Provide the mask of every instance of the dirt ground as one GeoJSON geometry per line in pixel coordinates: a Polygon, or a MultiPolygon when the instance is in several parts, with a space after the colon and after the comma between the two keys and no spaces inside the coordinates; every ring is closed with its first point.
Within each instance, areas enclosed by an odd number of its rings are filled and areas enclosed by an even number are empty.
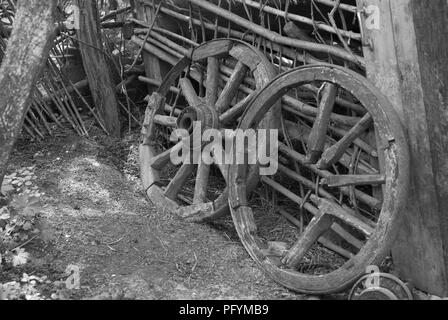
{"type": "MultiPolygon", "coordinates": [[[[139,181],[137,135],[130,135],[123,140],[117,141],[101,135],[87,139],[77,137],[69,131],[41,142],[20,141],[11,159],[8,173],[24,167],[34,167],[35,183],[42,194],[43,215],[55,233],[55,241],[47,245],[39,242],[31,243],[27,248],[33,258],[30,263],[14,271],[18,275],[24,272],[40,276],[44,275],[53,280],[63,280],[63,274],[68,265],[74,265],[80,268],[80,289],[59,293],[59,298],[74,299],[282,299],[315,299],[293,293],[276,284],[260,271],[239,242],[230,217],[224,218],[212,225],[185,222],[166,212],[158,212],[145,197],[139,181]]],[[[3,282],[8,281],[3,273],[3,282]]]]}

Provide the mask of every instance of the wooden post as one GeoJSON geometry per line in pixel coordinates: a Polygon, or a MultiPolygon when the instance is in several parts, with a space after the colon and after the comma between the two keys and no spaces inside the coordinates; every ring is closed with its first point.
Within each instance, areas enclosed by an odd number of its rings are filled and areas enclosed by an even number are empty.
{"type": "Polygon", "coordinates": [[[76,0],[80,10],[80,29],[78,33],[79,44],[88,81],[95,105],[105,123],[104,124],[109,134],[118,137],[120,136],[120,124],[117,98],[109,68],[110,61],[106,61],[107,57],[105,57],[99,21],[98,10],[96,1],[86,0],[76,0]]]}
{"type": "Polygon", "coordinates": [[[367,76],[388,96],[400,116],[407,131],[411,152],[411,190],[407,210],[403,212],[404,218],[393,252],[393,258],[402,278],[411,281],[418,289],[440,296],[448,296],[448,44],[446,40],[448,36],[448,2],[444,0],[423,1],[419,0],[358,0],[358,9],[365,12],[361,14],[364,34],[364,51],[367,64],[367,76]]]}
{"type": "MultiPolygon", "coordinates": [[[[159,80],[161,81],[163,79],[160,60],[154,55],[145,51],[142,52],[146,76],[149,78],[159,80]]],[[[154,16],[154,11],[152,7],[147,4],[144,4],[149,1],[141,0],[136,0],[135,2],[137,15],[137,19],[144,21],[150,25],[155,18],[154,16]]],[[[150,92],[155,89],[153,86],[148,85],[150,92]]]]}

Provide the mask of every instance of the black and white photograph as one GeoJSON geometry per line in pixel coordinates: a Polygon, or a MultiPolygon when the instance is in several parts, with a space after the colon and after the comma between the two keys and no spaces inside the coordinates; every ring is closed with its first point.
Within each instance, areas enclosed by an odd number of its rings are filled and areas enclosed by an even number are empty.
{"type": "Polygon", "coordinates": [[[174,319],[253,317],[269,319],[310,301],[403,300],[448,300],[448,0],[0,0],[0,300],[95,301],[145,302],[174,319]]]}

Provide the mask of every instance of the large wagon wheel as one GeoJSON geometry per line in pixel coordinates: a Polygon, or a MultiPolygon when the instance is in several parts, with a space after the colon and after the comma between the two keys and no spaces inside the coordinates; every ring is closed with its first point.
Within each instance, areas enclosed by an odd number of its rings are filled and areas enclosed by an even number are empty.
{"type": "Polygon", "coordinates": [[[388,100],[362,76],[344,68],[327,65],[317,65],[298,68],[280,75],[254,97],[240,124],[241,129],[254,128],[277,100],[282,99],[282,131],[279,135],[278,171],[275,175],[260,177],[263,185],[275,200],[261,206],[248,201],[246,194],[247,165],[234,165],[229,170],[229,197],[234,224],[245,247],[255,261],[276,281],[291,289],[306,293],[317,294],[337,292],[352,284],[370,265],[380,263],[387,253],[395,236],[400,215],[407,196],[409,165],[408,149],[401,124],[388,100]]]}
{"type": "MultiPolygon", "coordinates": [[[[182,149],[182,142],[172,143],[169,138],[173,129],[185,129],[193,136],[194,125],[200,123],[202,130],[211,129],[231,129],[236,127],[249,102],[258,90],[276,76],[275,70],[263,54],[253,47],[239,40],[227,39],[218,39],[206,43],[194,49],[190,54],[179,61],[167,75],[158,89],[150,98],[146,112],[142,133],[143,139],[140,150],[141,177],[149,199],[159,208],[168,210],[190,220],[212,220],[228,212],[228,199],[227,184],[228,166],[221,163],[208,165],[204,162],[197,164],[185,161],[178,167],[169,162],[171,153],[182,149]]],[[[257,178],[253,175],[252,182],[257,178]]],[[[270,121],[268,116],[265,121],[270,121]]]]}

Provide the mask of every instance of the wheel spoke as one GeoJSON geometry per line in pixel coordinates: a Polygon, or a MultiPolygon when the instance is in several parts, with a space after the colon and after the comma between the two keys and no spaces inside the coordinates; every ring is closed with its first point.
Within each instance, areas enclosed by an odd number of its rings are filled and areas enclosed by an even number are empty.
{"type": "Polygon", "coordinates": [[[337,87],[333,84],[326,83],[324,87],[322,96],[319,107],[317,116],[316,118],[308,140],[308,148],[307,161],[310,163],[315,164],[319,159],[324,149],[325,143],[327,139],[327,132],[331,115],[333,110],[334,105],[337,91],[337,87]]]}
{"type": "Polygon", "coordinates": [[[198,166],[197,174],[196,179],[194,195],[193,203],[195,204],[199,204],[205,202],[206,198],[210,171],[210,165],[207,164],[202,161],[201,162],[198,166]]]}
{"type": "Polygon", "coordinates": [[[170,199],[175,200],[177,195],[193,171],[195,166],[196,165],[190,164],[188,164],[184,163],[180,168],[165,190],[165,196],[169,198],[170,199]]]}
{"type": "Polygon", "coordinates": [[[256,92],[253,92],[242,100],[237,103],[236,105],[225,112],[219,117],[220,121],[224,124],[229,123],[234,121],[242,115],[246,109],[248,105],[254,96],[255,96],[256,92]]]}
{"type": "MultiPolygon", "coordinates": [[[[279,170],[294,180],[300,183],[305,186],[311,190],[314,190],[316,187],[315,183],[305,178],[293,171],[289,169],[284,166],[279,164],[279,170]]],[[[354,246],[354,247],[359,249],[362,245],[362,243],[348,232],[336,223],[332,226],[332,230],[342,237],[346,241],[354,246]]],[[[323,188],[319,188],[319,194],[324,197],[328,199],[334,200],[334,197],[330,193],[326,192],[323,188]]],[[[317,211],[314,207],[314,211],[309,211],[313,214],[317,214],[317,211]]]]}
{"type": "Polygon", "coordinates": [[[168,116],[160,115],[155,115],[154,118],[154,123],[167,127],[174,128],[176,127],[176,122],[177,118],[168,116]]]}
{"type": "MultiPolygon", "coordinates": [[[[291,121],[285,120],[285,128],[287,132],[287,135],[290,139],[300,141],[306,141],[310,133],[310,128],[304,125],[298,125],[291,121]]],[[[372,165],[361,159],[357,165],[357,173],[362,174],[366,174],[370,175],[377,174],[379,171],[372,167],[372,165]]],[[[346,151],[343,155],[338,162],[347,168],[350,168],[352,158],[351,154],[346,151]]],[[[325,147],[329,147],[337,142],[328,136],[327,137],[327,141],[325,147]]]]}
{"type": "MultiPolygon", "coordinates": [[[[306,178],[281,164],[279,164],[278,167],[279,171],[285,174],[289,177],[303,185],[308,188],[312,190],[316,190],[316,183],[306,178]]],[[[330,194],[330,193],[326,191],[321,187],[319,187],[318,191],[320,195],[326,198],[331,199],[335,199],[335,197],[330,194]]]]}
{"type": "Polygon", "coordinates": [[[323,184],[328,185],[328,187],[356,186],[361,185],[380,185],[385,183],[386,179],[384,175],[335,175],[327,178],[322,181],[323,184]]]}
{"type": "Polygon", "coordinates": [[[183,78],[178,81],[182,90],[182,93],[190,106],[194,106],[198,105],[202,102],[201,101],[197,94],[190,80],[186,78],[183,78]]]}
{"type": "MultiPolygon", "coordinates": [[[[279,151],[287,155],[302,165],[306,166],[308,168],[316,174],[323,178],[327,178],[333,175],[328,171],[319,169],[316,165],[311,165],[307,164],[305,156],[301,154],[296,151],[291,149],[287,146],[279,142],[279,151]]],[[[354,190],[355,194],[358,199],[369,206],[373,208],[381,208],[382,202],[379,200],[359,190],[354,190]]],[[[347,187],[341,187],[340,189],[343,194],[350,197],[350,189],[347,187]]]]}
{"type": "MultiPolygon", "coordinates": [[[[331,227],[332,230],[355,248],[359,250],[363,244],[360,240],[356,238],[335,222],[331,227]]],[[[353,254],[348,252],[348,251],[343,249],[335,244],[329,240],[322,237],[317,240],[323,245],[349,259],[353,254]]],[[[299,221],[293,216],[283,209],[280,208],[278,211],[285,219],[300,230],[302,230],[304,225],[299,221]]]]}
{"type": "Polygon", "coordinates": [[[339,205],[329,200],[323,199],[319,199],[312,196],[311,199],[319,204],[319,209],[325,212],[338,218],[338,219],[360,231],[368,238],[371,236],[374,230],[372,227],[349,212],[339,205]]]}
{"type": "Polygon", "coordinates": [[[236,65],[234,70],[229,80],[223,90],[216,104],[216,111],[220,114],[224,113],[228,109],[231,102],[234,98],[238,90],[240,85],[244,79],[248,69],[243,63],[239,61],[236,65]]]}
{"type": "Polygon", "coordinates": [[[182,148],[183,144],[184,143],[180,142],[173,147],[165,151],[154,157],[150,160],[150,164],[152,168],[156,170],[160,170],[170,161],[171,157],[171,153],[178,153],[182,148]]]}
{"type": "Polygon", "coordinates": [[[291,248],[282,260],[283,264],[291,268],[295,268],[301,261],[305,255],[324,233],[329,230],[334,221],[334,217],[330,215],[326,214],[320,214],[319,216],[315,216],[308,225],[299,239],[291,248]]]}
{"type": "Polygon", "coordinates": [[[211,58],[208,58],[207,70],[206,89],[206,103],[211,106],[215,105],[215,104],[217,100],[218,93],[219,73],[219,62],[218,58],[214,57],[209,57],[211,58]]]}
{"type": "Polygon", "coordinates": [[[373,123],[373,119],[370,114],[366,114],[345,136],[334,145],[328,149],[326,149],[322,156],[320,162],[319,160],[318,166],[320,169],[324,169],[336,163],[342,156],[352,143],[364,133],[373,123]]]}

